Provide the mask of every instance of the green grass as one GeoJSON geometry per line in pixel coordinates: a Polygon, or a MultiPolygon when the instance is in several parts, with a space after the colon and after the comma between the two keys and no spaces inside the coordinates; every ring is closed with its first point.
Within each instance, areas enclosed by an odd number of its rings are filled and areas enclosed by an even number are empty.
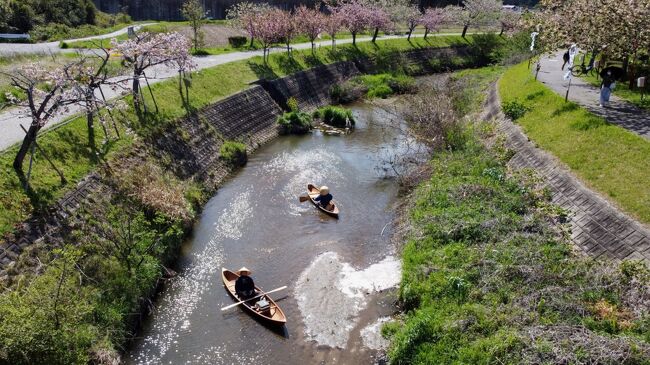
{"type": "MultiPolygon", "coordinates": [[[[642,90],[635,88],[631,90],[629,87],[629,82],[625,80],[623,81],[617,81],[615,89],[613,93],[617,96],[643,109],[650,110],[650,91],[650,87],[646,84],[646,92],[642,100],[642,90]]],[[[602,80],[593,75],[580,76],[589,83],[599,88],[602,80]]]]}
{"type": "Polygon", "coordinates": [[[565,103],[563,98],[533,79],[524,63],[507,70],[499,84],[501,98],[504,103],[515,101],[522,103],[530,110],[516,121],[537,145],[555,155],[589,186],[604,195],[644,223],[650,223],[650,167],[650,142],[643,138],[620,127],[608,123],[602,118],[597,117],[573,103],[565,103]]]}
{"type": "MultiPolygon", "coordinates": [[[[90,157],[84,119],[80,117],[72,122],[53,131],[41,134],[39,144],[47,152],[54,162],[63,172],[68,181],[67,185],[61,185],[57,176],[44,159],[40,156],[34,165],[31,183],[36,193],[30,197],[23,190],[12,167],[12,162],[18,146],[13,147],[0,154],[0,204],[3,208],[0,212],[0,236],[13,231],[15,225],[23,221],[33,213],[43,209],[53,203],[71,189],[84,176],[96,168],[96,163],[90,157]]],[[[225,64],[195,72],[192,77],[189,108],[193,111],[249,87],[250,83],[262,77],[275,78],[315,66],[388,51],[407,50],[415,47],[434,46],[441,47],[460,42],[459,37],[440,37],[427,42],[420,39],[410,43],[403,39],[381,41],[374,45],[367,43],[360,43],[357,48],[347,45],[341,45],[335,53],[325,46],[312,55],[310,51],[295,51],[292,59],[284,53],[271,54],[268,65],[264,65],[260,57],[225,64]]],[[[151,115],[147,124],[139,125],[133,121],[137,120],[132,111],[127,111],[127,117],[132,123],[138,134],[144,137],[150,137],[167,124],[188,114],[178,91],[178,81],[175,79],[151,85],[159,107],[159,113],[151,115]]],[[[103,158],[110,159],[114,152],[128,149],[132,144],[131,138],[124,138],[108,146],[103,158]]],[[[97,125],[97,142],[103,139],[101,130],[97,125]]],[[[145,93],[148,105],[153,108],[151,97],[145,93]]]]}
{"type": "MultiPolygon", "coordinates": [[[[462,150],[437,152],[431,162],[432,176],[417,188],[407,209],[410,222],[416,235],[408,239],[402,251],[402,278],[400,296],[405,313],[402,321],[389,324],[381,331],[392,340],[388,356],[393,364],[514,364],[531,363],[531,359],[545,359],[534,363],[558,364],[562,358],[588,362],[599,357],[592,348],[600,348],[601,338],[613,338],[632,348],[625,364],[647,364],[635,344],[642,343],[648,348],[648,333],[641,316],[625,317],[635,305],[620,300],[649,282],[643,268],[636,272],[642,283],[631,286],[623,270],[612,269],[575,256],[569,244],[561,239],[549,222],[543,190],[538,190],[525,175],[508,177],[506,164],[473,139],[462,150]],[[553,326],[574,326],[585,329],[586,333],[554,335],[553,326]],[[540,341],[532,341],[527,332],[538,327],[540,341]],[[584,347],[570,343],[579,338],[584,347]]],[[[613,358],[601,363],[621,363],[613,358]]]]}

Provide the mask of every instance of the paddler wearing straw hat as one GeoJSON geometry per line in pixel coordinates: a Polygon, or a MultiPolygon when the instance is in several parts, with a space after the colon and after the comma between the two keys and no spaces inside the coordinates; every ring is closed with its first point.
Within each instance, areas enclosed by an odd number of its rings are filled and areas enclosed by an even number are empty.
{"type": "Polygon", "coordinates": [[[321,186],[319,190],[319,196],[313,199],[318,202],[322,207],[326,209],[331,210],[330,204],[333,199],[333,197],[329,192],[329,188],[326,186],[321,186]]]}
{"type": "Polygon", "coordinates": [[[235,286],[235,291],[238,297],[243,300],[253,297],[256,295],[255,285],[253,280],[250,276],[252,272],[245,267],[241,267],[237,272],[239,276],[236,281],[235,286]]]}

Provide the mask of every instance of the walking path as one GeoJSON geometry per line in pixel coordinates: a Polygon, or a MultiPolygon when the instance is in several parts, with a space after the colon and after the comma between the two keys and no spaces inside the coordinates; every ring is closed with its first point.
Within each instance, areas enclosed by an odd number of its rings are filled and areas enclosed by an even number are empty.
{"type": "MultiPolygon", "coordinates": [[[[26,108],[14,108],[0,113],[0,151],[4,150],[16,143],[21,142],[25,134],[20,127],[21,122],[27,130],[30,120],[26,116],[26,108]]],[[[198,70],[204,69],[231,62],[248,59],[258,56],[262,57],[262,50],[255,51],[233,52],[219,55],[209,56],[193,57],[198,70]]],[[[171,78],[177,77],[178,73],[176,68],[160,65],[147,71],[147,76],[151,84],[171,78]]],[[[81,111],[81,107],[74,105],[70,108],[69,113],[60,114],[50,120],[45,129],[50,128],[64,121],[77,114],[81,111]]],[[[112,99],[119,96],[119,91],[114,91],[106,86],[103,90],[107,99],[112,99]]],[[[292,48],[298,50],[307,49],[311,49],[311,43],[292,44],[292,48]]],[[[391,35],[379,37],[380,40],[406,38],[406,35],[391,35]]],[[[431,36],[447,36],[460,35],[460,33],[440,33],[428,35],[431,36]]],[[[331,45],[331,40],[316,42],[316,46],[318,47],[331,45]]],[[[338,45],[352,43],[352,38],[337,40],[338,45]]],[[[359,37],[356,42],[366,42],[371,41],[372,37],[359,37]]],[[[286,49],[282,47],[271,49],[271,52],[284,52],[286,49]]],[[[110,81],[118,81],[126,77],[117,77],[110,81]]],[[[123,91],[130,92],[130,86],[127,86],[123,91]]]]}
{"type": "MultiPolygon", "coordinates": [[[[610,99],[610,106],[604,108],[599,106],[599,89],[579,78],[573,76],[569,93],[569,100],[577,103],[594,114],[602,117],[612,124],[616,124],[626,129],[644,137],[650,140],[650,112],[641,109],[629,103],[614,95],[610,99]]],[[[541,66],[538,79],[560,95],[565,96],[569,81],[564,81],[563,76],[566,71],[562,71],[561,68],[563,62],[562,57],[563,52],[559,52],[549,57],[544,57],[540,60],[541,66]]]]}
{"type": "MultiPolygon", "coordinates": [[[[47,54],[63,52],[76,52],[76,49],[63,49],[59,47],[60,41],[53,41],[55,42],[31,43],[0,43],[0,56],[6,57],[24,54],[47,54]]],[[[132,26],[128,26],[126,27],[111,33],[75,39],[65,40],[66,43],[70,43],[98,39],[105,39],[117,37],[128,32],[128,28],[132,26]]],[[[145,24],[132,25],[136,31],[145,26],[156,23],[147,23],[145,24]]]]}
{"type": "Polygon", "coordinates": [[[605,257],[616,261],[625,260],[644,260],[650,263],[650,230],[640,224],[626,215],[595,192],[586,187],[551,154],[536,147],[517,125],[502,115],[496,83],[491,90],[486,105],[486,120],[497,119],[499,124],[499,130],[506,135],[508,147],[514,150],[515,154],[509,162],[510,166],[516,169],[532,168],[543,178],[552,195],[552,202],[570,212],[571,238],[574,244],[584,252],[596,258],[605,257]]]}

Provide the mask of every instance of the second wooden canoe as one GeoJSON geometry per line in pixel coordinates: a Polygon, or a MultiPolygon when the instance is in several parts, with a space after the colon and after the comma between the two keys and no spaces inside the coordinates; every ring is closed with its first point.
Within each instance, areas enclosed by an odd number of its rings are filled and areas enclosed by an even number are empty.
{"type": "MultiPolygon", "coordinates": [[[[281,326],[286,323],[286,317],[281,308],[267,295],[265,295],[241,304],[239,306],[244,308],[248,312],[262,320],[270,324],[281,326]],[[269,302],[270,306],[268,310],[264,311],[260,311],[256,309],[255,305],[260,299],[264,299],[269,302]]],[[[235,286],[236,280],[240,276],[236,273],[222,267],[222,278],[224,285],[231,296],[237,301],[243,300],[236,295],[235,286]]],[[[259,292],[263,292],[259,287],[255,286],[256,290],[259,292]]]]}
{"type": "Polygon", "coordinates": [[[332,200],[331,204],[335,207],[331,210],[329,210],[321,206],[318,202],[314,200],[320,193],[320,189],[316,187],[316,186],[312,184],[308,184],[307,189],[308,189],[308,193],[310,200],[318,209],[331,216],[337,218],[339,217],[339,209],[337,204],[332,200]]]}

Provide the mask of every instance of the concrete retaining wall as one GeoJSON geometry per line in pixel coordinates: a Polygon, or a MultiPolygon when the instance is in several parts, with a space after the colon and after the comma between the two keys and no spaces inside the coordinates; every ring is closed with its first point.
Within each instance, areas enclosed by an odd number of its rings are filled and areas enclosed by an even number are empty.
{"type": "Polygon", "coordinates": [[[330,94],[330,89],[332,85],[339,83],[349,78],[361,74],[353,62],[347,61],[317,67],[275,80],[263,80],[259,82],[282,108],[288,110],[287,101],[290,97],[294,97],[298,102],[300,109],[309,111],[321,106],[327,105],[331,103],[330,94]]]}

